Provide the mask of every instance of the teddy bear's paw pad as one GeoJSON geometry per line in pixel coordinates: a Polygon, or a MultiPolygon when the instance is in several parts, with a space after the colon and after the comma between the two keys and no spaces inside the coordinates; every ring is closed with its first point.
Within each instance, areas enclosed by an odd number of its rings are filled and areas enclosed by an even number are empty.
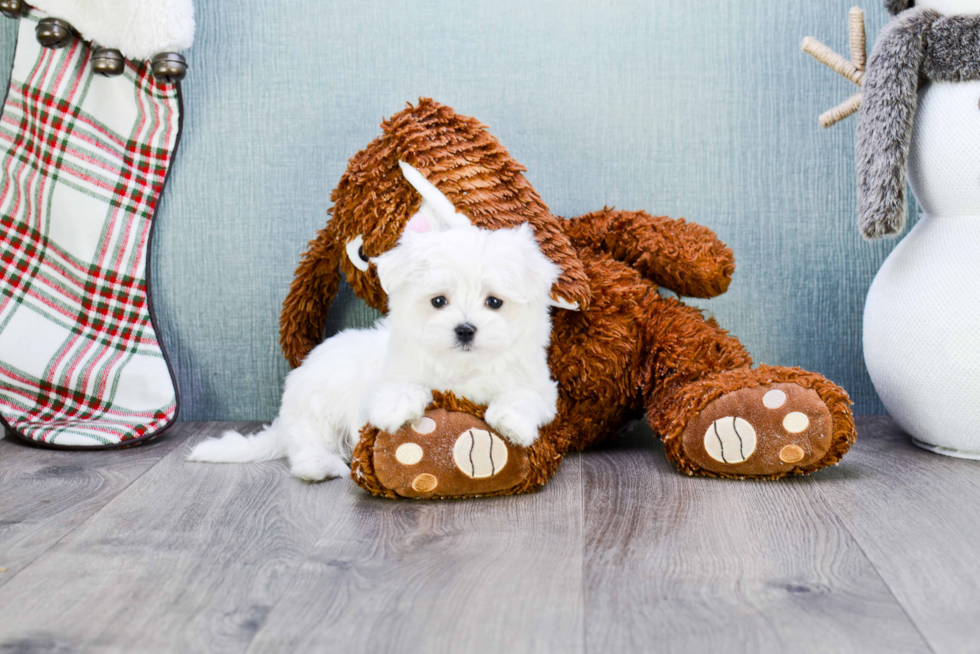
{"type": "Polygon", "coordinates": [[[738,476],[769,476],[786,474],[796,468],[810,465],[820,460],[830,449],[832,438],[832,418],[828,408],[815,391],[792,383],[775,383],[757,387],[735,390],[716,399],[689,422],[682,435],[682,444],[687,458],[706,471],[738,476]]]}
{"type": "Polygon", "coordinates": [[[470,414],[430,408],[420,420],[393,433],[380,432],[375,440],[373,456],[374,470],[379,481],[400,496],[415,498],[437,498],[474,496],[503,493],[515,487],[530,476],[530,463],[527,449],[509,443],[497,434],[482,420],[470,414]]]}

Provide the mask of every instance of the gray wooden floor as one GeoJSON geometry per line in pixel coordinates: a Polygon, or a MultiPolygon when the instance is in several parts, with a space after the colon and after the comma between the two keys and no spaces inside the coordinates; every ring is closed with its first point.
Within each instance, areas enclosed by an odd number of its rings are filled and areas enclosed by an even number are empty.
{"type": "Polygon", "coordinates": [[[77,453],[39,450],[0,439],[0,652],[495,652],[818,651],[827,652],[980,651],[980,465],[918,451],[885,417],[860,419],[860,442],[841,465],[808,478],[773,482],[739,482],[681,477],[664,459],[662,448],[641,426],[610,448],[568,457],[555,479],[537,495],[483,500],[428,502],[376,500],[343,479],[310,486],[291,478],[281,462],[245,465],[188,464],[183,459],[193,443],[230,425],[183,423],[158,443],[121,452],[77,453]]]}

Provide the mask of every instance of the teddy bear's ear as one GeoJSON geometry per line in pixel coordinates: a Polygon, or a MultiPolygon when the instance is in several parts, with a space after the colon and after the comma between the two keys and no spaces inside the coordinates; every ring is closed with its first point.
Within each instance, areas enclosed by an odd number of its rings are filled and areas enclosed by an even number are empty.
{"type": "Polygon", "coordinates": [[[337,291],[340,279],[339,266],[344,249],[336,234],[334,221],[330,221],[309,244],[307,251],[303,254],[294,276],[280,314],[280,346],[291,367],[297,367],[311,350],[321,341],[329,307],[337,291]]]}
{"type": "Polygon", "coordinates": [[[471,226],[471,221],[465,216],[457,212],[456,208],[446,196],[420,172],[409,164],[400,160],[398,163],[404,177],[423,198],[420,208],[407,224],[407,229],[419,233],[431,231],[441,231],[461,226],[471,226]]]}

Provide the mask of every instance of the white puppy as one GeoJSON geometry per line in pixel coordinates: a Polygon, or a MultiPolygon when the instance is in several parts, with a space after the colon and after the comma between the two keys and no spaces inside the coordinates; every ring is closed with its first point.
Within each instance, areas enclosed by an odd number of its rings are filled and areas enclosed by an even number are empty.
{"type": "Polygon", "coordinates": [[[391,433],[421,418],[432,397],[432,390],[447,391],[488,407],[485,420],[513,444],[528,446],[537,438],[538,429],[555,419],[558,386],[551,378],[546,356],[550,337],[549,292],[561,270],[540,252],[532,230],[526,223],[515,229],[489,231],[470,226],[418,233],[408,228],[396,247],[372,260],[387,296],[389,313],[370,329],[343,331],[315,348],[301,365],[287,376],[279,417],[261,433],[247,438],[233,431],[199,444],[188,458],[195,461],[236,462],[268,460],[288,456],[293,474],[309,481],[349,474],[347,461],[363,426],[368,422],[391,433]]]}

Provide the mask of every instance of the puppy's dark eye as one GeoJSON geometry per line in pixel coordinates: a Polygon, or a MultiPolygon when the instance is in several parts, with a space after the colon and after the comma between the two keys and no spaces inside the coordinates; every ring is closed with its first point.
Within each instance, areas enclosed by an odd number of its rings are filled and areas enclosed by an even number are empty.
{"type": "Polygon", "coordinates": [[[370,261],[369,260],[368,256],[364,253],[363,246],[359,246],[358,249],[357,253],[360,259],[366,263],[370,261]]]}
{"type": "Polygon", "coordinates": [[[447,298],[443,296],[437,296],[431,300],[431,305],[437,309],[440,309],[446,306],[448,302],[447,298]]]}
{"type": "Polygon", "coordinates": [[[487,298],[485,304],[491,309],[496,310],[502,307],[503,301],[495,297],[491,296],[487,298]]]}

